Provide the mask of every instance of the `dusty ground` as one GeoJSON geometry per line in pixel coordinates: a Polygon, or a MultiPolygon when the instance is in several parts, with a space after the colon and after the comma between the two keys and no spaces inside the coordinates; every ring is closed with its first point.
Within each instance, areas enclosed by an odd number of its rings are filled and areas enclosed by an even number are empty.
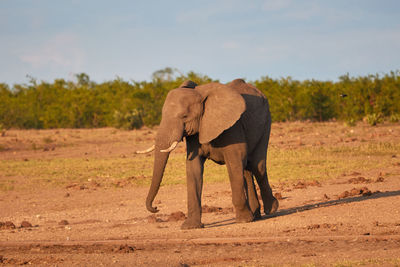
{"type": "MultiPolygon", "coordinates": [[[[207,266],[328,265],[348,266],[353,265],[382,266],[400,266],[400,152],[390,155],[389,164],[382,169],[356,170],[318,182],[293,181],[284,183],[272,182],[274,191],[280,199],[280,210],[274,216],[264,216],[261,220],[246,224],[234,224],[229,183],[205,183],[203,193],[204,217],[205,229],[182,231],[180,227],[186,211],[186,190],[184,185],[169,185],[161,188],[155,204],[162,211],[154,216],[146,211],[144,202],[148,187],[142,186],[126,186],[110,188],[90,183],[28,189],[5,189],[0,192],[0,265],[22,265],[26,264],[68,266],[74,265],[87,266],[109,265],[122,266],[194,266],[203,265],[207,266]]],[[[147,129],[136,131],[119,131],[114,129],[76,130],[64,130],[39,131],[6,131],[0,138],[0,160],[23,161],[34,159],[75,158],[84,160],[106,157],[147,157],[150,162],[152,157],[134,155],[133,151],[146,148],[152,143],[155,131],[147,129]]],[[[332,122],[319,124],[305,123],[281,123],[272,125],[271,147],[284,150],[308,147],[336,145],[356,147],[366,143],[400,142],[400,124],[385,124],[373,127],[362,123],[355,127],[347,127],[341,123],[332,122]]],[[[176,153],[183,153],[185,147],[181,145],[176,153]]],[[[25,177],[19,177],[18,183],[23,183],[25,177]]],[[[9,178],[0,176],[0,181],[9,178]]]]}

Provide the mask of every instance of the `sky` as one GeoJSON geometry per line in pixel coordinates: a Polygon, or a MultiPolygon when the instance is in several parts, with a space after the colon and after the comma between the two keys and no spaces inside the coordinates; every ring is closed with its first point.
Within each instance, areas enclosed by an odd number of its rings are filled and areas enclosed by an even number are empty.
{"type": "Polygon", "coordinates": [[[191,71],[225,82],[238,78],[244,78],[250,82],[266,76],[277,79],[290,76],[295,79],[337,80],[341,75],[360,76],[371,74],[383,74],[400,69],[400,0],[248,0],[167,0],[142,0],[0,0],[0,83],[13,84],[28,83],[31,78],[41,81],[52,82],[56,79],[74,80],[77,73],[89,74],[91,80],[99,83],[119,78],[129,81],[149,81],[155,71],[168,67],[175,68],[184,74],[191,71]]]}

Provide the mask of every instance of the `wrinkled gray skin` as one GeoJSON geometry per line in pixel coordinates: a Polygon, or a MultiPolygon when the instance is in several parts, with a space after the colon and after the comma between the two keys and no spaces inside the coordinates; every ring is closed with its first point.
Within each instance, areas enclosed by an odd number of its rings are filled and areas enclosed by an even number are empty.
{"type": "Polygon", "coordinates": [[[240,79],[237,79],[226,85],[218,83],[211,83],[198,86],[193,81],[186,81],[180,87],[169,92],[165,101],[162,112],[162,118],[155,142],[155,156],[152,183],[146,201],[146,208],[152,212],[158,212],[157,208],[152,206],[153,201],[159,189],[170,152],[160,152],[169,148],[174,141],[182,141],[186,136],[187,154],[186,164],[187,182],[187,203],[188,209],[187,218],[181,228],[186,229],[199,228],[203,227],[201,220],[201,201],[204,163],[206,159],[210,159],[219,164],[226,164],[229,176],[232,192],[232,200],[236,214],[236,222],[249,222],[260,216],[260,206],[255,189],[253,178],[253,174],[259,186],[264,207],[264,213],[269,214],[275,212],[278,207],[278,201],[274,197],[268,181],[266,166],[266,154],[268,146],[271,124],[268,101],[264,95],[256,88],[240,79]]]}

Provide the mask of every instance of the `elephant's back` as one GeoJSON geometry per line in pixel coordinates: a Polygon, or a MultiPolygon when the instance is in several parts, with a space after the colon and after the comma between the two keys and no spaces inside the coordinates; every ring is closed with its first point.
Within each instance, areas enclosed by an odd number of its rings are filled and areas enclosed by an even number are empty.
{"type": "Polygon", "coordinates": [[[253,85],[247,83],[242,79],[236,79],[231,82],[227,84],[227,85],[235,90],[242,95],[245,100],[246,104],[246,113],[257,114],[262,117],[266,117],[269,113],[269,108],[268,101],[265,95],[253,85]]]}
{"type": "Polygon", "coordinates": [[[270,127],[271,121],[268,101],[265,95],[253,85],[247,83],[241,79],[237,79],[227,84],[230,87],[234,89],[241,94],[245,101],[246,105],[246,111],[242,115],[241,122],[245,130],[246,134],[248,138],[249,146],[250,151],[265,134],[266,130],[268,132],[267,136],[269,136],[270,127]]]}
{"type": "Polygon", "coordinates": [[[236,79],[227,84],[230,87],[234,89],[238,92],[243,95],[249,95],[262,98],[262,99],[266,99],[266,97],[261,91],[251,84],[247,83],[242,79],[236,79]]]}

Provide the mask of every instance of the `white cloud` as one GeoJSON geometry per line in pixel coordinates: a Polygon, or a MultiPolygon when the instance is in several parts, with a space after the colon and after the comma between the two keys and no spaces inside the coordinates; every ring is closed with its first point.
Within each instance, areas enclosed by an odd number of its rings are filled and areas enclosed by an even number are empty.
{"type": "Polygon", "coordinates": [[[79,39],[76,35],[68,33],[62,33],[54,36],[42,44],[37,47],[31,48],[25,52],[19,57],[22,62],[30,64],[35,69],[46,67],[56,67],[66,68],[72,71],[78,70],[82,67],[85,60],[85,54],[83,50],[79,44],[79,39]]]}

